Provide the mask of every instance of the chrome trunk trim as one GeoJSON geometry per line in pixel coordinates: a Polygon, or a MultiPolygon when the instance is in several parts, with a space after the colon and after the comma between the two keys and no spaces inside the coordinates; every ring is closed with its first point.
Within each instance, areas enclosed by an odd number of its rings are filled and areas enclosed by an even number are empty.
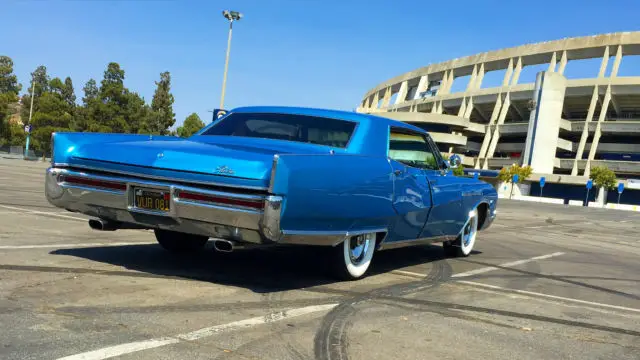
{"type": "MultiPolygon", "coordinates": [[[[173,182],[178,181],[174,178],[170,178],[156,175],[150,175],[131,172],[118,170],[113,170],[109,169],[107,170],[91,166],[62,163],[53,163],[51,168],[75,170],[84,170],[112,174],[116,176],[127,176],[135,179],[157,181],[164,181],[173,182]]],[[[215,182],[187,180],[180,180],[180,182],[193,184],[196,185],[202,185],[229,188],[240,190],[245,189],[250,190],[267,191],[269,188],[257,186],[244,186],[215,182]]],[[[206,174],[208,175],[215,176],[215,174],[206,174]]],[[[169,169],[167,171],[175,171],[169,169]]]]}

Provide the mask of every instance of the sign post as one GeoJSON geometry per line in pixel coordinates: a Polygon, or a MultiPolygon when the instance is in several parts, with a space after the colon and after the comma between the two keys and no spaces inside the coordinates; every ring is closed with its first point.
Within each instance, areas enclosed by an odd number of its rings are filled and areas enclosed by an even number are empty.
{"type": "Polygon", "coordinates": [[[512,184],[510,193],[510,197],[509,197],[511,200],[513,192],[513,188],[517,183],[519,179],[519,178],[518,174],[514,174],[512,180],[512,184]]]}
{"type": "Polygon", "coordinates": [[[620,198],[622,193],[624,189],[624,185],[621,181],[618,185],[617,189],[618,191],[618,204],[620,204],[620,198]]]}
{"type": "Polygon", "coordinates": [[[30,124],[28,124],[24,126],[24,130],[26,134],[26,138],[25,151],[24,157],[26,157],[28,156],[30,141],[30,135],[32,128],[30,124]]]}
{"type": "Polygon", "coordinates": [[[589,179],[586,184],[587,192],[587,194],[585,200],[585,206],[589,207],[588,206],[588,198],[590,190],[593,186],[593,182],[592,179],[589,179]]]}
{"type": "Polygon", "coordinates": [[[541,177],[540,180],[540,184],[539,182],[540,188],[540,197],[542,197],[542,192],[546,182],[546,178],[545,177],[541,177]]]}

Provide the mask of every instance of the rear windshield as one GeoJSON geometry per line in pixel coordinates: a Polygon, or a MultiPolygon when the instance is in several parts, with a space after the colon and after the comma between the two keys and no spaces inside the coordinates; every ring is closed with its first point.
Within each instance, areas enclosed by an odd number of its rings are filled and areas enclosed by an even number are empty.
{"type": "Polygon", "coordinates": [[[217,135],[251,137],[285,140],[323,145],[341,148],[346,148],[356,126],[354,122],[321,117],[290,114],[266,113],[232,113],[199,135],[217,135]]]}

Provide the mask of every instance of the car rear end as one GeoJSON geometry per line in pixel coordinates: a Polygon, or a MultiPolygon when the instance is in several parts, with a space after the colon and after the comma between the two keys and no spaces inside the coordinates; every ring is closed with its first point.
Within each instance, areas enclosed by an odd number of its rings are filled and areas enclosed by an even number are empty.
{"type": "MultiPolygon", "coordinates": [[[[160,229],[227,240],[244,244],[268,244],[278,242],[282,236],[280,219],[284,194],[276,195],[270,191],[279,154],[304,154],[309,155],[345,152],[347,142],[355,127],[347,127],[346,138],[341,123],[326,132],[337,136],[309,141],[296,141],[295,135],[288,134],[289,128],[277,122],[249,123],[255,128],[239,130],[245,132],[239,135],[233,125],[248,124],[247,119],[259,118],[268,120],[287,116],[279,114],[267,116],[253,114],[235,123],[221,119],[221,124],[208,127],[190,139],[136,135],[59,133],[54,134],[52,164],[46,175],[46,197],[51,204],[71,211],[85,214],[96,218],[89,224],[97,230],[113,230],[127,228],[160,229]],[[276,127],[265,135],[264,126],[276,127]]],[[[296,130],[296,120],[294,116],[284,124],[296,130]]],[[[307,131],[320,131],[312,126],[307,131]]]]}

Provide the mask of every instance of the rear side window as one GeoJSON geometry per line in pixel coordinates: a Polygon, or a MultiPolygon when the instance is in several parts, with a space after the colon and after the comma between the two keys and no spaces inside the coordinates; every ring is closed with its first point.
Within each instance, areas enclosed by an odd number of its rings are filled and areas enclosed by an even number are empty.
{"type": "Polygon", "coordinates": [[[303,115],[270,113],[231,113],[210,128],[204,131],[201,135],[216,135],[250,137],[284,140],[316,144],[340,148],[345,148],[351,138],[356,127],[356,123],[349,121],[328,118],[303,115]]]}
{"type": "Polygon", "coordinates": [[[389,147],[388,156],[392,159],[409,166],[423,169],[438,170],[438,158],[429,144],[425,136],[421,134],[399,129],[392,128],[390,132],[389,141],[389,147]]]}

